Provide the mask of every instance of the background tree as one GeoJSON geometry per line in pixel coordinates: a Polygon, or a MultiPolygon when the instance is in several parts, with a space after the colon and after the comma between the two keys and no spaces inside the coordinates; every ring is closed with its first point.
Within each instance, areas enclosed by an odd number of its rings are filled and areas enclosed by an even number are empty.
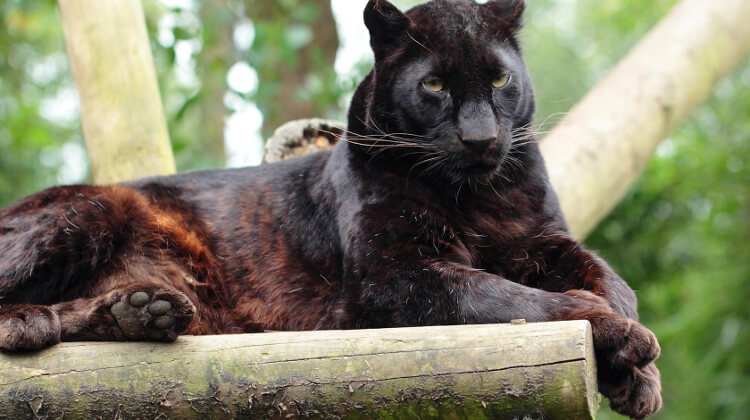
{"type": "Polygon", "coordinates": [[[176,170],[165,118],[142,7],[140,0],[126,0],[112,3],[102,2],[91,3],[86,0],[57,0],[62,18],[69,61],[76,84],[81,110],[81,120],[93,181],[98,184],[110,184],[144,177],[173,174],[176,170]]]}
{"type": "Polygon", "coordinates": [[[234,62],[237,54],[233,42],[232,33],[233,25],[237,17],[230,8],[227,0],[212,0],[201,2],[198,6],[198,14],[201,24],[200,38],[202,48],[196,57],[196,72],[200,80],[201,88],[195,103],[199,113],[202,117],[198,126],[197,136],[200,140],[194,146],[193,151],[206,156],[220,164],[226,160],[226,154],[224,142],[224,121],[227,115],[227,110],[224,104],[224,97],[228,89],[226,79],[227,65],[234,62]]]}
{"type": "Polygon", "coordinates": [[[259,105],[264,117],[262,132],[266,138],[281,124],[293,119],[306,118],[312,115],[325,115],[332,104],[336,104],[341,91],[337,86],[335,73],[333,67],[338,47],[338,35],[329,0],[284,1],[244,0],[245,9],[249,18],[255,23],[256,40],[245,55],[248,63],[257,69],[261,82],[253,99],[259,105]]]}

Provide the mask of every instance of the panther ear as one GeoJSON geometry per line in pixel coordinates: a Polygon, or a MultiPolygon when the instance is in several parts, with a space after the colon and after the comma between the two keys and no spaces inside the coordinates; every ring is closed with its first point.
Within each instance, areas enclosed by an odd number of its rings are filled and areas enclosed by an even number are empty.
{"type": "Polygon", "coordinates": [[[406,36],[411,22],[409,18],[396,7],[387,0],[369,0],[364,11],[364,21],[370,33],[370,43],[375,55],[375,60],[378,61],[387,56],[401,44],[406,36]]]}
{"type": "Polygon", "coordinates": [[[514,36],[522,26],[522,16],[526,6],[524,0],[493,0],[488,2],[484,5],[486,16],[492,20],[496,24],[500,26],[502,33],[506,36],[514,36]]]}

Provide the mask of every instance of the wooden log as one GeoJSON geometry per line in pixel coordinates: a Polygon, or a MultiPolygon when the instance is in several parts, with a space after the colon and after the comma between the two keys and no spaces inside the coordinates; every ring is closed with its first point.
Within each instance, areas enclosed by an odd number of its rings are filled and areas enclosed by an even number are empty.
{"type": "Polygon", "coordinates": [[[553,187],[558,193],[563,211],[575,236],[583,238],[606,216],[625,194],[645,167],[659,142],[666,137],[701,103],[707,99],[716,83],[739,64],[750,52],[750,0],[682,0],[566,117],[541,143],[553,187]]]}
{"type": "Polygon", "coordinates": [[[83,128],[94,181],[105,184],[148,176],[175,173],[175,166],[160,96],[142,8],[140,0],[58,0],[69,58],[80,99],[83,128]]]}
{"type": "Polygon", "coordinates": [[[561,322],[515,325],[472,325],[345,331],[288,332],[179,338],[176,343],[65,343],[34,354],[0,354],[0,419],[35,418],[299,418],[361,418],[504,419],[532,417],[550,419],[592,419],[598,406],[593,345],[588,321],[561,322]]]}

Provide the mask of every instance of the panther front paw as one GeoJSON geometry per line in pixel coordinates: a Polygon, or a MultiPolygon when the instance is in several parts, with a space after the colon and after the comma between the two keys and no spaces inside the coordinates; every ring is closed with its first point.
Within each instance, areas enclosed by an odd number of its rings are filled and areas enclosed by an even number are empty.
{"type": "Polygon", "coordinates": [[[0,307],[0,350],[8,351],[31,350],[41,349],[59,343],[61,339],[61,326],[58,314],[48,306],[35,305],[9,304],[0,307]]]}
{"type": "Polygon", "coordinates": [[[603,315],[590,318],[594,337],[594,341],[597,354],[602,355],[605,360],[599,361],[608,363],[613,366],[626,368],[633,367],[643,367],[657,359],[661,350],[656,336],[644,326],[638,322],[616,314],[603,315]]]}
{"type": "Polygon", "coordinates": [[[611,408],[618,413],[637,419],[642,419],[656,413],[662,406],[660,374],[655,364],[651,363],[641,368],[636,367],[627,370],[609,369],[605,366],[599,369],[600,392],[609,398],[611,408]]]}
{"type": "Polygon", "coordinates": [[[613,410],[636,419],[648,417],[658,411],[662,406],[660,374],[653,362],[660,354],[660,347],[654,334],[640,323],[616,314],[595,317],[591,320],[599,372],[600,392],[610,399],[610,404],[613,410]]]}
{"type": "Polygon", "coordinates": [[[638,322],[621,315],[611,310],[605,300],[589,292],[580,290],[573,290],[565,293],[573,299],[564,315],[565,319],[585,319],[590,321],[591,325],[599,375],[600,392],[610,399],[611,407],[617,412],[638,419],[651,415],[660,409],[662,405],[660,375],[653,362],[659,355],[661,350],[657,339],[653,333],[638,322]]]}

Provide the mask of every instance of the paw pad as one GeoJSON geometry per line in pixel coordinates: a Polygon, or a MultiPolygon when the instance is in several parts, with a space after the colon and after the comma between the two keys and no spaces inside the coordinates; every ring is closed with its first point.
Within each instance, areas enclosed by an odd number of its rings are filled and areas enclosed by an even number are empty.
{"type": "Polygon", "coordinates": [[[175,321],[174,317],[166,315],[164,315],[157,317],[154,321],[154,326],[160,329],[166,329],[170,328],[175,325],[175,321]]]}
{"type": "Polygon", "coordinates": [[[143,292],[136,292],[131,295],[129,300],[131,305],[136,307],[140,307],[145,305],[148,301],[150,297],[147,293],[143,292]]]}
{"type": "Polygon", "coordinates": [[[151,314],[156,315],[162,315],[166,313],[171,309],[171,305],[169,302],[162,300],[157,300],[151,304],[148,309],[151,314]]]}

